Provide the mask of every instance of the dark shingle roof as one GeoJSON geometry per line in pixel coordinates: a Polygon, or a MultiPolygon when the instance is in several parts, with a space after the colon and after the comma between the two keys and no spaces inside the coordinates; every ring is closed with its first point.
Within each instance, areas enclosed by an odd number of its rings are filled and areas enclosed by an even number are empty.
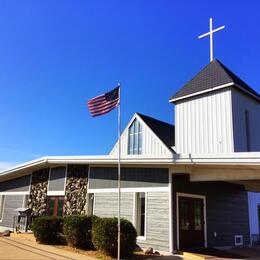
{"type": "Polygon", "coordinates": [[[176,94],[172,96],[170,100],[179,98],[184,97],[188,95],[194,94],[201,91],[208,90],[215,87],[230,83],[233,83],[240,86],[242,91],[243,90],[250,93],[260,99],[260,95],[239,78],[232,72],[220,62],[217,60],[213,60],[192,79],[183,86],[176,94]]]}
{"type": "Polygon", "coordinates": [[[175,145],[174,134],[175,136],[175,129],[174,125],[169,124],[145,115],[139,113],[135,113],[139,115],[141,118],[151,129],[166,146],[171,150],[173,149],[171,147],[175,145]]]}

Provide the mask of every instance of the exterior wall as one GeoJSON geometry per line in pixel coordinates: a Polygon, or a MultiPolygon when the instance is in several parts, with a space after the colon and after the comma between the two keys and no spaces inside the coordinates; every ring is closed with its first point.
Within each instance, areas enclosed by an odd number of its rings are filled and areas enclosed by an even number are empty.
{"type": "MultiPolygon", "coordinates": [[[[143,129],[143,135],[142,142],[143,140],[142,146],[143,144],[142,154],[140,155],[128,155],[128,127],[126,128],[122,134],[121,139],[121,156],[122,158],[129,157],[141,157],[143,156],[147,158],[148,157],[159,158],[170,157],[173,155],[172,154],[167,147],[165,147],[161,140],[141,121],[143,120],[136,118],[141,122],[143,129]]],[[[111,156],[118,156],[118,143],[116,143],[114,147],[110,153],[111,156]]]]}
{"type": "Polygon", "coordinates": [[[20,177],[15,179],[7,180],[9,181],[0,182],[0,193],[3,192],[29,192],[30,180],[31,175],[27,175],[27,176],[20,177]]]}
{"type": "Polygon", "coordinates": [[[147,192],[147,217],[146,236],[146,240],[138,241],[138,245],[143,248],[152,247],[156,250],[157,249],[163,251],[170,251],[170,243],[169,239],[170,233],[169,219],[170,221],[169,202],[169,192],[147,192]]]}
{"type": "Polygon", "coordinates": [[[41,216],[46,214],[47,208],[47,189],[48,185],[49,169],[47,168],[32,173],[32,177],[30,193],[28,203],[28,207],[32,210],[34,215],[37,216],[41,216]]]}
{"type": "MultiPolygon", "coordinates": [[[[168,175],[168,169],[139,168],[121,168],[121,187],[124,188],[149,187],[167,187],[169,182],[168,175]]],[[[89,184],[89,189],[100,189],[117,188],[118,184],[117,168],[91,167],[90,171],[89,184]]]]}
{"type": "MultiPolygon", "coordinates": [[[[94,200],[94,215],[96,215],[102,217],[117,217],[118,215],[118,193],[114,192],[110,193],[95,193],[94,200]]],[[[134,193],[128,192],[126,193],[122,193],[121,200],[121,217],[126,219],[132,222],[133,224],[133,217],[134,197],[134,193]]]]}
{"type": "MultiPolygon", "coordinates": [[[[169,192],[146,192],[147,199],[146,214],[146,239],[137,239],[137,244],[143,248],[152,247],[156,250],[166,251],[170,251],[169,246],[169,234],[170,230],[169,225],[169,192]]],[[[94,198],[94,214],[98,216],[105,217],[117,217],[118,201],[118,196],[116,192],[108,192],[104,193],[95,193],[94,198]]],[[[121,213],[122,217],[130,221],[134,224],[135,220],[134,207],[134,201],[135,193],[133,192],[122,193],[121,208],[121,213]]]]}
{"type": "Polygon", "coordinates": [[[79,214],[83,214],[86,212],[87,194],[88,172],[88,165],[68,165],[67,170],[66,186],[64,202],[64,215],[79,214]]]}
{"type": "Polygon", "coordinates": [[[259,235],[259,221],[258,210],[258,206],[260,206],[260,193],[250,192],[248,192],[248,202],[249,212],[250,228],[250,232],[251,236],[254,235],[259,235]]]}
{"type": "Polygon", "coordinates": [[[0,229],[4,229],[7,228],[12,229],[13,227],[14,216],[16,216],[19,214],[13,210],[23,207],[24,195],[5,195],[3,218],[3,219],[0,223],[0,229]],[[4,228],[1,228],[2,227],[4,228]]]}
{"type": "Polygon", "coordinates": [[[250,144],[251,148],[250,151],[260,151],[260,106],[259,102],[248,96],[236,89],[232,89],[232,100],[233,120],[234,142],[234,148],[235,152],[246,152],[247,150],[246,124],[245,113],[246,109],[249,113],[249,122],[250,140],[250,144]]]}
{"type": "MultiPolygon", "coordinates": [[[[176,204],[176,191],[177,192],[201,195],[206,195],[206,212],[207,234],[207,243],[209,247],[234,246],[234,235],[243,235],[244,239],[244,244],[246,245],[250,244],[249,223],[247,193],[242,186],[223,182],[201,182],[193,183],[186,181],[182,181],[175,179],[173,182],[174,192],[175,194],[173,199],[173,203],[176,204]],[[216,231],[217,237],[213,236],[216,231]]],[[[175,231],[174,239],[175,249],[177,246],[177,235],[175,231]]],[[[174,227],[177,227],[176,216],[173,219],[174,223],[174,227]]],[[[176,210],[176,205],[172,206],[176,210]]]]}
{"type": "Polygon", "coordinates": [[[192,153],[202,154],[205,153],[216,153],[233,152],[233,141],[232,120],[231,89],[223,89],[210,93],[193,97],[175,105],[175,132],[176,152],[185,154],[192,153]]]}

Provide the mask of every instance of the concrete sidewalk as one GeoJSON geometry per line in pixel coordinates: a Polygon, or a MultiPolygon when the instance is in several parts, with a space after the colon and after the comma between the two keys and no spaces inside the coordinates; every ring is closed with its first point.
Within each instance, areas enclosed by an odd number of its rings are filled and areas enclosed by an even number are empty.
{"type": "Polygon", "coordinates": [[[67,251],[57,248],[53,246],[39,244],[34,241],[23,239],[8,237],[0,237],[0,259],[10,260],[14,259],[25,260],[39,260],[43,259],[62,260],[69,260],[67,259],[76,260],[91,260],[96,259],[90,257],[72,252],[67,251]]]}
{"type": "MultiPolygon", "coordinates": [[[[72,252],[58,248],[54,246],[48,245],[38,244],[32,236],[28,236],[17,235],[19,236],[4,237],[0,237],[0,260],[40,260],[44,259],[61,260],[93,260],[98,258],[90,257],[86,255],[81,254],[72,252]]],[[[147,260],[153,259],[164,260],[194,260],[194,257],[184,256],[179,256],[174,256],[150,257],[144,258],[147,260]]]]}

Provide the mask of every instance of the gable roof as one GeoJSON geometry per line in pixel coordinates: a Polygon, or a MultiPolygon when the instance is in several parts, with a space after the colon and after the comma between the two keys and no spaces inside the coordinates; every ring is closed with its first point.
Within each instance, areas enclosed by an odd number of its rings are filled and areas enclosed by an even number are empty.
{"type": "Polygon", "coordinates": [[[150,128],[165,145],[171,150],[172,150],[172,148],[175,144],[175,129],[174,125],[169,124],[167,123],[148,116],[138,113],[136,113],[150,128]]]}
{"type": "Polygon", "coordinates": [[[225,85],[229,86],[234,85],[243,91],[250,95],[255,97],[256,99],[260,101],[260,95],[250,87],[243,81],[232,72],[219,61],[215,59],[211,62],[205,67],[193,78],[188,82],[174,95],[170,99],[170,101],[176,101],[177,99],[181,99],[191,95],[195,95],[200,92],[205,91],[209,91],[213,90],[213,88],[225,85]]]}

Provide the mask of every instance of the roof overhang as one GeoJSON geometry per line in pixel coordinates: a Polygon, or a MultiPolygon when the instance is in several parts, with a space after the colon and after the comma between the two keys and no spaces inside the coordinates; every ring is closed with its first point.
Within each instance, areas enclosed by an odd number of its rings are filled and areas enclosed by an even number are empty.
{"type": "MultiPolygon", "coordinates": [[[[252,152],[248,153],[239,153],[217,154],[175,154],[171,157],[167,158],[146,158],[142,156],[132,156],[128,158],[121,158],[121,165],[127,167],[151,167],[158,168],[160,167],[179,170],[183,171],[183,166],[187,169],[198,169],[202,167],[205,169],[209,169],[213,168],[218,170],[232,168],[238,170],[249,170],[258,171],[260,180],[260,152],[252,152]]],[[[105,155],[101,156],[57,156],[43,157],[14,167],[1,172],[0,175],[0,181],[11,179],[30,174],[32,172],[43,168],[71,164],[87,164],[93,166],[115,166],[119,163],[117,158],[109,155],[105,155]]]]}
{"type": "Polygon", "coordinates": [[[249,91],[248,91],[244,88],[237,84],[233,82],[232,82],[218,86],[212,87],[212,88],[197,92],[187,95],[175,98],[174,97],[170,98],[169,102],[171,103],[175,103],[182,100],[196,96],[204,94],[221,89],[229,87],[234,87],[238,89],[246,94],[250,96],[259,102],[260,102],[260,96],[255,95],[249,91]]]}

